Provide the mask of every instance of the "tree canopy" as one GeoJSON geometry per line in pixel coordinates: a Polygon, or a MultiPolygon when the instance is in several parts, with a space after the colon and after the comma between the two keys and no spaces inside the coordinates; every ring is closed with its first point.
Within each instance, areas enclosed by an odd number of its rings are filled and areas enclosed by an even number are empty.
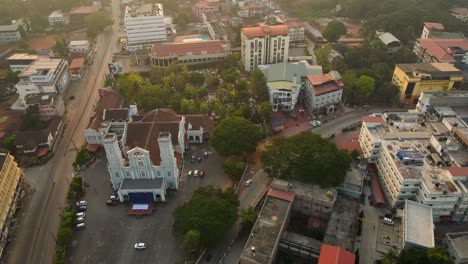
{"type": "Polygon", "coordinates": [[[345,26],[342,22],[334,20],[328,23],[327,27],[324,28],[321,32],[325,39],[332,43],[336,42],[341,36],[346,34],[347,30],[345,26]]]}
{"type": "Polygon", "coordinates": [[[184,235],[184,244],[187,248],[192,249],[198,244],[202,247],[207,247],[211,246],[224,237],[225,233],[233,226],[237,219],[238,198],[233,189],[228,189],[223,191],[218,187],[210,185],[209,186],[201,187],[194,192],[192,198],[185,204],[175,209],[174,214],[174,218],[173,229],[176,234],[181,236],[184,235]]]}
{"type": "Polygon", "coordinates": [[[22,131],[35,130],[40,130],[45,128],[46,127],[46,123],[40,120],[39,114],[39,110],[37,106],[32,106],[28,107],[22,121],[20,128],[22,131]]]}
{"type": "Polygon", "coordinates": [[[347,150],[339,150],[334,143],[308,131],[299,134],[289,138],[278,138],[274,139],[271,145],[267,146],[261,156],[261,160],[265,171],[270,177],[295,180],[307,183],[317,184],[323,187],[336,186],[340,184],[344,181],[346,173],[351,163],[351,158],[347,150]]]}
{"type": "Polygon", "coordinates": [[[453,263],[449,257],[445,253],[445,249],[442,247],[435,247],[427,250],[421,250],[412,248],[401,252],[397,259],[396,264],[420,264],[418,263],[425,264],[451,264],[453,263]]]}
{"type": "Polygon", "coordinates": [[[87,26],[87,35],[93,38],[95,37],[108,26],[112,24],[112,20],[110,14],[104,11],[98,11],[85,17],[85,21],[87,26]]]}
{"type": "Polygon", "coordinates": [[[69,55],[69,49],[67,40],[62,36],[56,40],[56,42],[52,48],[55,55],[58,55],[62,57],[67,58],[69,55]]]}
{"type": "Polygon", "coordinates": [[[216,151],[220,154],[225,156],[232,155],[239,155],[254,151],[256,148],[258,142],[263,136],[263,132],[257,126],[247,119],[240,117],[229,117],[222,120],[220,124],[215,128],[211,142],[216,151]]]}

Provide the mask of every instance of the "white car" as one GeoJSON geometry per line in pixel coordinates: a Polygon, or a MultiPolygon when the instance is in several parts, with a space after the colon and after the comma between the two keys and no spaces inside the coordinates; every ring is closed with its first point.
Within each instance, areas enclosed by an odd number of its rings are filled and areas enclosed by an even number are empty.
{"type": "Polygon", "coordinates": [[[86,206],[87,205],[87,201],[82,200],[82,201],[77,202],[76,205],[77,206],[86,206]]]}
{"type": "Polygon", "coordinates": [[[146,244],[144,243],[136,243],[134,246],[134,248],[138,250],[143,249],[147,248],[146,247],[146,244]]]}
{"type": "Polygon", "coordinates": [[[77,214],[76,212],[76,217],[79,218],[80,217],[84,217],[82,218],[86,217],[86,214],[83,212],[78,212],[77,214]]]}
{"type": "Polygon", "coordinates": [[[190,178],[193,174],[193,171],[192,170],[188,171],[188,174],[187,174],[190,178]]]}
{"type": "Polygon", "coordinates": [[[309,124],[314,127],[317,127],[318,125],[315,120],[314,121],[310,121],[309,124]]]}
{"type": "Polygon", "coordinates": [[[194,177],[198,177],[199,175],[199,170],[195,170],[193,174],[194,177]]]}
{"type": "Polygon", "coordinates": [[[247,186],[247,187],[251,185],[253,181],[251,180],[253,179],[250,179],[245,182],[245,186],[247,186]]]}
{"type": "Polygon", "coordinates": [[[394,221],[390,218],[384,217],[383,221],[384,223],[385,224],[390,225],[394,225],[394,221]]]}
{"type": "Polygon", "coordinates": [[[319,120],[315,120],[315,121],[318,127],[319,126],[322,124],[319,120]]]}

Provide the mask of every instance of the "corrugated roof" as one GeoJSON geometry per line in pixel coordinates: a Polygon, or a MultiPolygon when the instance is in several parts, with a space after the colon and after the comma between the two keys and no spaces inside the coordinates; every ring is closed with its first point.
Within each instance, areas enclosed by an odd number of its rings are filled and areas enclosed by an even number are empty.
{"type": "Polygon", "coordinates": [[[187,55],[187,53],[200,54],[204,52],[209,53],[219,53],[223,51],[222,42],[219,40],[210,40],[208,41],[199,41],[179,43],[163,44],[154,44],[152,48],[152,52],[153,56],[158,57],[176,56],[187,55]]]}
{"type": "Polygon", "coordinates": [[[85,61],[85,59],[83,58],[76,58],[72,60],[69,67],[70,70],[75,69],[79,69],[84,65],[85,61]]]}
{"type": "Polygon", "coordinates": [[[294,75],[298,76],[297,77],[297,83],[301,83],[301,78],[305,77],[309,74],[322,74],[322,70],[321,67],[316,68],[314,67],[308,67],[303,63],[287,63],[279,63],[267,65],[263,65],[259,67],[259,68],[265,76],[267,82],[283,81],[287,81],[292,82],[294,75]]]}
{"type": "Polygon", "coordinates": [[[288,26],[284,25],[275,25],[271,26],[267,25],[262,25],[264,26],[256,27],[250,27],[242,28],[242,32],[247,38],[251,38],[269,36],[288,35],[289,29],[288,31],[288,26]]]}
{"type": "Polygon", "coordinates": [[[0,31],[17,31],[18,28],[22,23],[23,22],[22,19],[17,20],[16,22],[9,25],[0,25],[0,31]]]}
{"type": "Polygon", "coordinates": [[[283,200],[291,202],[293,202],[295,197],[294,193],[290,192],[288,192],[274,188],[272,188],[270,187],[267,193],[267,195],[273,197],[283,200]]]}
{"type": "Polygon", "coordinates": [[[385,45],[387,45],[391,43],[396,42],[400,43],[400,41],[392,34],[388,32],[386,32],[377,36],[385,45]]]}
{"type": "Polygon", "coordinates": [[[355,262],[355,258],[356,258],[354,254],[342,248],[335,246],[330,245],[322,244],[319,257],[318,264],[354,264],[355,262]]]}

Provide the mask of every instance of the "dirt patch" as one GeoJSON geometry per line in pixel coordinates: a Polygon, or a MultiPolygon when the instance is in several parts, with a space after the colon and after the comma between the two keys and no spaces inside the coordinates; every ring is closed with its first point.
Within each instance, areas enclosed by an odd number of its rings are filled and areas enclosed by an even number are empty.
{"type": "Polygon", "coordinates": [[[22,111],[3,110],[5,111],[0,111],[0,131],[1,131],[5,132],[7,136],[11,135],[15,133],[19,130],[22,120],[23,115],[23,111],[22,111]]]}

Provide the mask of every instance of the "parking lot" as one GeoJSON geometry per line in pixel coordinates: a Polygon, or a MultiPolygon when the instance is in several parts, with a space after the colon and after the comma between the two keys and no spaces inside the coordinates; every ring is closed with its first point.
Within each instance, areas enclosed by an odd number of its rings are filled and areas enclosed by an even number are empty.
{"type": "Polygon", "coordinates": [[[400,244],[400,229],[401,223],[400,219],[394,219],[394,225],[388,225],[383,222],[382,218],[379,218],[377,233],[376,249],[378,253],[382,253],[383,254],[387,252],[391,248],[399,252],[400,244]]]}
{"type": "Polygon", "coordinates": [[[98,160],[84,172],[85,181],[90,185],[86,188],[86,193],[83,199],[89,201],[86,213],[86,228],[74,232],[73,240],[67,258],[67,263],[121,263],[125,264],[132,263],[184,263],[184,255],[180,245],[180,241],[172,235],[172,212],[179,205],[190,199],[192,194],[198,187],[210,184],[217,185],[225,188],[231,186],[231,180],[224,174],[222,160],[207,144],[202,145],[192,145],[190,150],[185,156],[185,167],[182,173],[181,179],[183,183],[178,191],[168,191],[167,202],[155,204],[156,209],[152,216],[145,216],[139,219],[127,215],[127,206],[122,204],[115,206],[106,206],[106,201],[112,193],[109,175],[107,171],[105,158],[98,160]],[[195,177],[187,178],[187,170],[202,169],[206,172],[205,178],[195,177]],[[202,155],[205,151],[209,153],[208,158],[199,163],[191,164],[190,159],[192,155],[202,155]],[[147,247],[145,250],[134,250],[134,244],[138,242],[145,242],[147,247]]]}

